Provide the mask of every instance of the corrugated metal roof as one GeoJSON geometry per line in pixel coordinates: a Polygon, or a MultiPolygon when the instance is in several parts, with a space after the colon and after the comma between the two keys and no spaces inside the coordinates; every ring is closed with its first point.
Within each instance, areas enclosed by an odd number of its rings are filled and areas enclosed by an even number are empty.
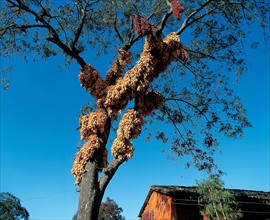
{"type": "MultiPolygon", "coordinates": [[[[169,196],[170,196],[176,199],[181,199],[185,198],[192,199],[198,199],[198,194],[196,191],[197,186],[166,186],[154,185],[150,187],[150,190],[143,204],[139,214],[140,218],[142,214],[153,191],[154,192],[155,192],[169,196]]],[[[233,193],[234,197],[235,196],[236,200],[259,200],[263,203],[267,205],[270,205],[270,192],[258,191],[251,190],[231,189],[226,189],[233,193]]]]}
{"type": "MultiPolygon", "coordinates": [[[[170,196],[176,196],[182,194],[188,194],[196,196],[197,195],[196,190],[197,187],[193,186],[188,187],[186,186],[165,186],[153,185],[152,187],[151,185],[151,190],[170,196]]],[[[225,189],[228,190],[236,196],[234,197],[239,197],[254,198],[264,200],[269,200],[270,203],[270,192],[257,191],[251,190],[231,189],[225,189]]]]}

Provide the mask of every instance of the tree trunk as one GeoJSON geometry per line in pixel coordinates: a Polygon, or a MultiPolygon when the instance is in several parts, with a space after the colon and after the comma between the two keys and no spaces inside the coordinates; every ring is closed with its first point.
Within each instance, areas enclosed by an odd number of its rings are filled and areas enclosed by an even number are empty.
{"type": "Polygon", "coordinates": [[[119,167],[123,162],[119,160],[114,159],[104,171],[103,175],[99,180],[97,168],[97,162],[93,161],[94,162],[88,162],[85,169],[85,173],[83,174],[81,183],[80,184],[80,196],[78,212],[78,216],[77,220],[97,220],[98,218],[99,210],[102,200],[105,191],[110,181],[113,177],[119,167]]]}
{"type": "Polygon", "coordinates": [[[78,216],[77,220],[96,220],[98,219],[99,209],[102,199],[103,195],[103,193],[101,194],[99,186],[98,175],[97,166],[97,162],[94,161],[92,162],[89,161],[86,166],[85,171],[85,172],[82,177],[82,180],[80,184],[80,195],[78,212],[78,216]]]}

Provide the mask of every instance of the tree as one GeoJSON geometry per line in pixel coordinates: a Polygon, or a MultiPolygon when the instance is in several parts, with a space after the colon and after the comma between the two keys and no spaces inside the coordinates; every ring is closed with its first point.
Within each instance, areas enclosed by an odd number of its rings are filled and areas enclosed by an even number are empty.
{"type": "Polygon", "coordinates": [[[123,212],[123,209],[117,205],[115,201],[107,197],[106,201],[101,203],[99,214],[98,220],[122,220],[126,219],[120,214],[123,212]]]}
{"type": "MultiPolygon", "coordinates": [[[[122,220],[126,219],[120,214],[123,212],[123,209],[117,205],[117,203],[113,200],[107,197],[106,201],[101,203],[100,209],[99,212],[98,220],[122,220]]],[[[76,213],[73,218],[73,220],[77,220],[77,213],[76,213]]]]}
{"type": "Polygon", "coordinates": [[[198,186],[197,191],[199,195],[199,203],[203,208],[202,212],[208,214],[209,219],[214,219],[235,220],[239,219],[243,216],[240,211],[237,207],[237,203],[236,202],[233,194],[229,191],[224,188],[224,184],[218,175],[214,175],[212,174],[205,180],[201,182],[198,182],[198,186]]]}
{"type": "Polygon", "coordinates": [[[251,126],[239,98],[234,95],[230,85],[230,71],[237,76],[246,70],[244,49],[249,45],[254,48],[258,45],[254,38],[248,38],[252,25],[257,24],[264,34],[266,43],[269,39],[268,26],[269,4],[265,1],[200,0],[194,1],[186,1],[181,4],[176,0],[153,0],[149,1],[137,0],[71,0],[63,3],[46,0],[5,0],[1,7],[0,31],[1,55],[7,58],[19,53],[27,60],[53,57],[60,53],[65,56],[65,66],[71,65],[73,60],[81,67],[79,78],[82,86],[92,95],[95,105],[90,107],[94,111],[81,115],[79,128],[84,145],[76,155],[72,172],[80,189],[78,220],[98,219],[98,211],[106,188],[120,166],[132,157],[134,149],[131,140],[140,136],[144,124],[149,130],[149,134],[165,143],[170,143],[171,149],[177,156],[191,156],[187,166],[194,165],[200,170],[209,171],[215,167],[213,155],[218,145],[218,136],[235,138],[243,136],[243,129],[251,126]],[[107,52],[119,54],[112,56],[111,67],[104,76],[86,60],[87,53],[92,47],[101,60],[107,52]],[[155,133],[151,129],[152,121],[159,122],[155,133]],[[113,159],[108,163],[108,150],[112,151],[113,159]],[[164,128],[161,123],[168,123],[173,129],[164,128]],[[118,127],[117,132],[113,133],[115,127],[118,127]]]}
{"type": "Polygon", "coordinates": [[[18,220],[22,219],[27,220],[29,219],[29,214],[27,210],[23,207],[21,206],[20,199],[19,199],[10,193],[6,192],[2,192],[4,193],[0,193],[0,219],[5,220],[18,220]]]}
{"type": "Polygon", "coordinates": [[[78,214],[77,212],[73,217],[72,220],[77,220],[78,214]]]}

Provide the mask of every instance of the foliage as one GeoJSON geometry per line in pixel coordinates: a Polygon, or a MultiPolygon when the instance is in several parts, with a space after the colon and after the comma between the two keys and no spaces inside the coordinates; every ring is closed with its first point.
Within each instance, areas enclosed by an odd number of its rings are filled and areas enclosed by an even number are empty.
{"type": "Polygon", "coordinates": [[[73,216],[72,220],[77,220],[78,214],[77,213],[73,216]]]}
{"type": "MultiPolygon", "coordinates": [[[[99,220],[125,220],[125,219],[121,214],[123,211],[123,209],[117,205],[117,203],[113,200],[107,197],[106,201],[101,203],[98,219],[99,220]]],[[[76,213],[73,218],[73,220],[77,220],[77,213],[76,213]]]]}
{"type": "Polygon", "coordinates": [[[223,220],[236,220],[242,217],[241,211],[237,208],[237,204],[235,200],[234,195],[229,191],[224,188],[224,184],[218,175],[210,175],[207,179],[203,181],[198,183],[197,191],[199,194],[199,203],[203,208],[202,212],[207,213],[210,219],[223,220]]]}
{"type": "Polygon", "coordinates": [[[29,214],[28,212],[25,208],[21,206],[20,199],[19,199],[10,193],[6,192],[7,193],[3,192],[4,193],[0,193],[0,219],[5,220],[18,220],[22,219],[27,220],[29,219],[29,214]]]}
{"type": "Polygon", "coordinates": [[[123,209],[117,205],[115,201],[109,198],[107,198],[106,201],[101,203],[99,215],[99,220],[122,220],[126,219],[120,214],[123,212],[123,209]]]}

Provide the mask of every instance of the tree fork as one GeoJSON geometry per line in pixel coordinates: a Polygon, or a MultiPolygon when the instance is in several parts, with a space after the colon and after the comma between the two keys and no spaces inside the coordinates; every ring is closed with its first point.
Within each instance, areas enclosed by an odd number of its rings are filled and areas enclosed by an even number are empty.
{"type": "Polygon", "coordinates": [[[111,119],[109,116],[106,121],[105,130],[104,134],[99,134],[99,138],[101,139],[102,146],[100,151],[95,154],[95,158],[92,159],[87,162],[84,173],[82,174],[82,178],[80,184],[79,183],[80,189],[80,195],[78,211],[78,216],[77,220],[97,220],[98,218],[100,205],[102,201],[103,196],[108,184],[112,178],[118,168],[123,162],[114,160],[111,163],[104,171],[104,175],[102,177],[99,182],[99,174],[102,155],[104,150],[106,150],[107,141],[108,139],[111,127],[111,119]]]}
{"type": "Polygon", "coordinates": [[[96,161],[91,162],[91,161],[88,162],[85,169],[85,173],[83,174],[81,183],[80,184],[80,195],[77,220],[97,220],[98,218],[100,205],[102,201],[103,196],[108,185],[110,181],[113,177],[117,170],[121,165],[124,162],[119,160],[114,159],[108,167],[104,172],[104,174],[98,182],[98,162],[96,161]]]}

